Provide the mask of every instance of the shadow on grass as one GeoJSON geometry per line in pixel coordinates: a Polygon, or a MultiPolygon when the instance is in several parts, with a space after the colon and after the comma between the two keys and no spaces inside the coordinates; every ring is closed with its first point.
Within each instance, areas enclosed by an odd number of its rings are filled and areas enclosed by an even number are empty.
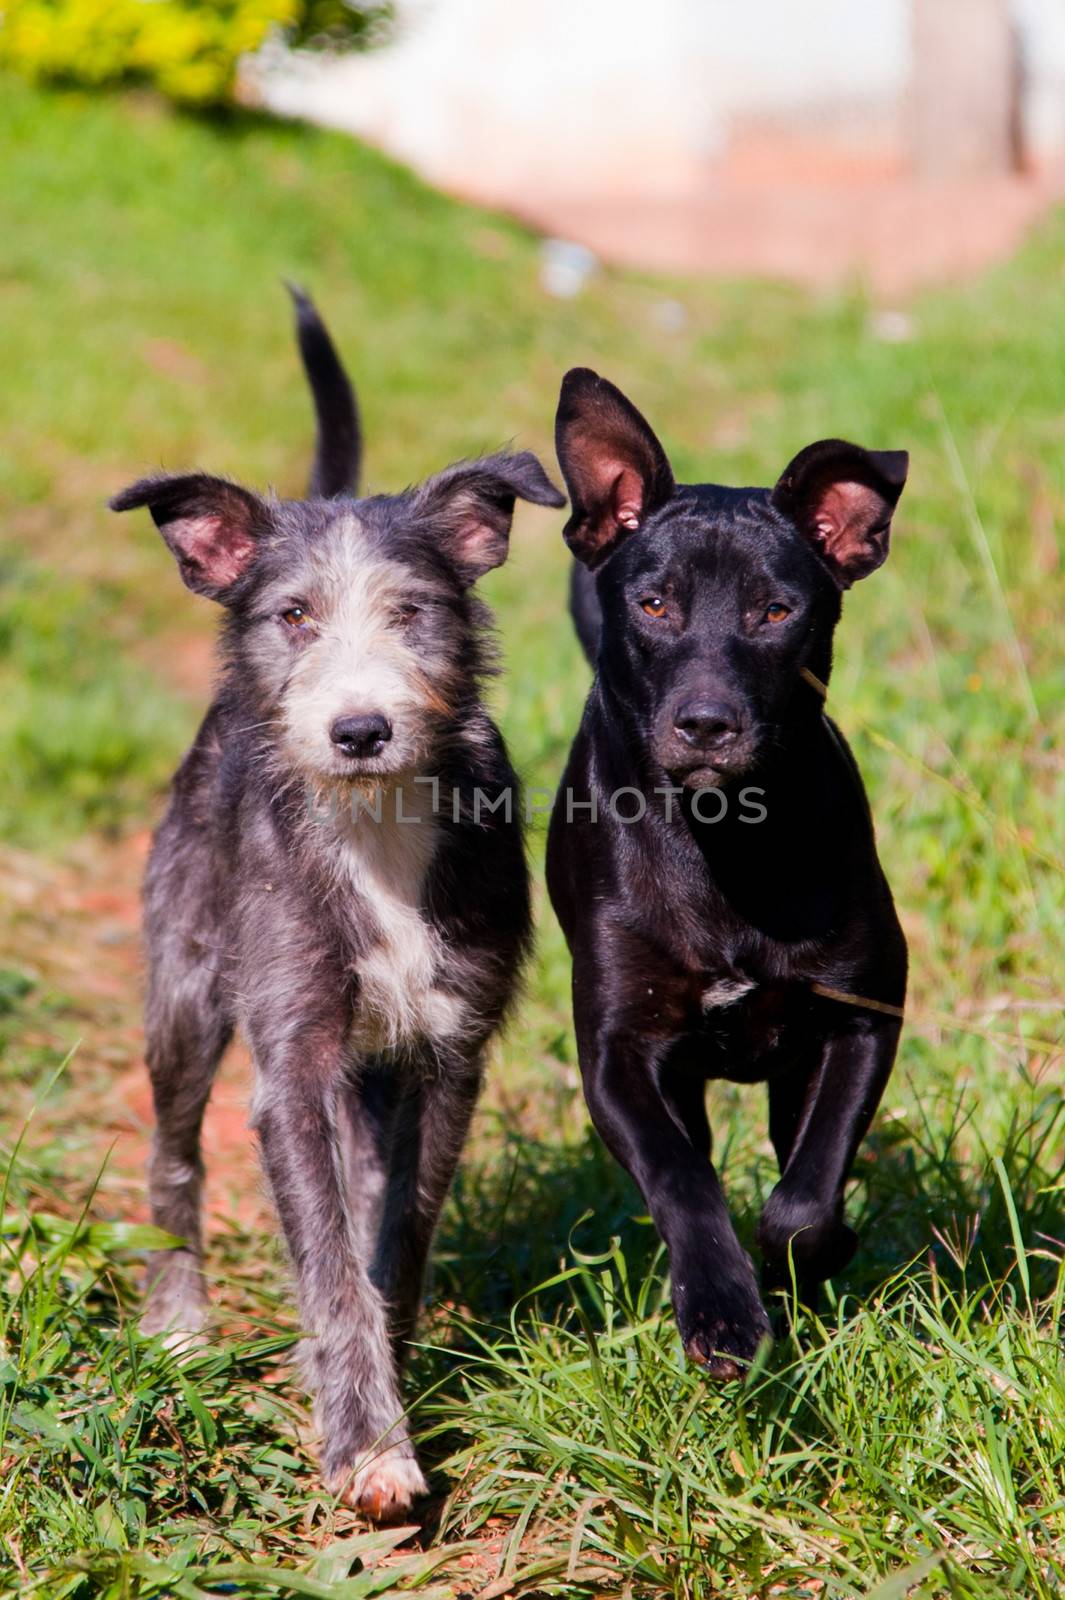
{"type": "MultiPolygon", "coordinates": [[[[808,1472],[818,1497],[830,1482],[859,1481],[882,1495],[896,1438],[915,1438],[948,1391],[967,1440],[973,1388],[993,1400],[1001,1345],[1023,1352],[1027,1372],[1040,1372],[1040,1338],[1059,1265],[1063,1101],[1031,1084],[1013,1086],[1023,1107],[989,1148],[976,1137],[970,1099],[933,1096],[912,1116],[883,1116],[860,1159],[847,1210],[863,1241],[852,1268],[831,1285],[818,1318],[803,1317],[767,1352],[743,1389],[707,1384],[682,1358],[671,1320],[665,1259],[639,1196],[591,1132],[567,1150],[505,1134],[502,1157],[465,1173],[439,1238],[437,1291],[447,1303],[416,1354],[409,1384],[421,1453],[436,1491],[424,1530],[429,1539],[467,1532],[489,1513],[526,1522],[568,1484],[579,1516],[614,1490],[629,1508],[647,1495],[655,1549],[660,1545],[668,1474],[687,1471],[692,1505],[738,1492],[728,1467],[759,1439],[766,1484],[790,1485],[808,1472]]],[[[763,1145],[744,1140],[724,1166],[738,1231],[747,1246],[777,1172],[763,1145]]],[[[674,1545],[681,1567],[698,1543],[684,1513],[677,1512],[674,1545]]],[[[938,1485],[945,1445],[933,1427],[923,1470],[938,1485]]],[[[618,1547],[609,1514],[598,1529],[599,1549],[618,1547]]],[[[699,1590],[678,1578],[675,1593],[724,1592],[699,1590]]],[[[622,1562],[634,1555],[625,1536],[622,1562]]]]}
{"type": "Polygon", "coordinates": [[[567,1287],[541,1288],[578,1256],[600,1255],[616,1237],[635,1274],[648,1272],[659,1245],[638,1190],[590,1129],[578,1145],[559,1148],[507,1130],[497,1161],[460,1173],[434,1252],[434,1293],[480,1323],[505,1323],[517,1304],[534,1293],[538,1314],[549,1315],[572,1298],[567,1287]]]}
{"type": "MultiPolygon", "coordinates": [[[[993,1281],[1010,1272],[1019,1242],[1033,1259],[1032,1292],[1038,1297],[1052,1288],[1063,1229],[1062,1200],[1065,1100],[1033,1086],[1030,1107],[1015,1113],[998,1151],[978,1147],[975,1157],[961,1155],[974,1107],[961,1096],[931,1117],[881,1119],[860,1153],[848,1199],[848,1215],[862,1238],[858,1255],[834,1286],[836,1293],[868,1302],[884,1284],[933,1268],[944,1282],[960,1281],[969,1265],[993,1281]]],[[[554,1281],[573,1261],[605,1254],[616,1239],[633,1282],[642,1281],[662,1252],[640,1194],[591,1129],[579,1144],[559,1149],[506,1130],[498,1160],[463,1172],[449,1205],[435,1251],[434,1297],[479,1324],[505,1326],[514,1312],[548,1319],[567,1312],[573,1301],[572,1283],[554,1281]]],[[[744,1165],[729,1165],[725,1176],[738,1234],[752,1254],[759,1212],[778,1175],[772,1158],[758,1153],[744,1165]]]]}
{"type": "Polygon", "coordinates": [[[881,1122],[873,1128],[858,1166],[859,1184],[849,1208],[863,1243],[842,1286],[867,1299],[909,1261],[911,1272],[932,1269],[948,1286],[960,1285],[967,1271],[997,1282],[1013,1268],[1019,1249],[1028,1253],[1032,1296],[1038,1298],[1050,1293],[1058,1272],[1063,1231],[1062,1198],[1065,1169],[1065,1102],[1059,1092],[1031,1084],[1027,1110],[1015,1109],[996,1151],[979,1142],[975,1158],[961,1155],[976,1107],[972,1100],[959,1094],[948,1108],[937,1107],[937,1120],[908,1118],[881,1122]]]}

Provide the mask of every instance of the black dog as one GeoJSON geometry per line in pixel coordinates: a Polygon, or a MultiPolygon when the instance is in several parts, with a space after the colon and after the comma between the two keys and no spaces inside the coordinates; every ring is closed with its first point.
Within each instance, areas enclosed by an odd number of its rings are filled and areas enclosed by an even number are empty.
{"type": "Polygon", "coordinates": [[[890,521],[906,478],[907,457],[827,439],[800,452],[772,490],[677,485],[660,442],[622,393],[586,369],[564,379],[557,420],[557,451],[573,505],[565,536],[580,564],[573,586],[574,620],[597,671],[551,822],[547,863],[550,894],[572,952],[576,1034],[587,1102],[601,1136],[641,1189],[669,1252],[675,1309],[685,1350],[719,1379],[738,1376],[770,1329],[750,1260],[736,1238],[714,1168],[704,1101],[707,1078],[768,1082],[770,1132],[782,1173],[762,1215],[759,1236],[768,1288],[788,1287],[793,1269],[804,1297],[849,1262],[858,1241],[843,1219],[844,1185],[893,1066],[905,993],[906,948],[875,847],[871,818],[854,758],[822,708],[842,590],[880,565],[887,555],[890,521]]]}
{"type": "Polygon", "coordinates": [[[418,1309],[427,1252],[477,1097],[487,1045],[513,997],[529,939],[528,885],[512,768],[480,694],[491,661],[487,614],[471,586],[506,557],[515,497],[555,506],[565,503],[533,455],[503,453],[456,465],[401,495],[355,498],[360,428],[352,393],[328,336],[308,301],[297,296],[300,341],[319,416],[319,443],[309,500],[282,503],[205,474],[144,479],[115,497],[114,510],[148,506],[189,587],[227,609],[218,695],[176,777],[169,808],[155,838],[145,890],[150,966],[146,1041],[157,1121],[150,1175],[152,1218],[186,1243],[154,1258],[143,1327],[178,1345],[201,1331],[207,1313],[201,1249],[201,1123],[218,1060],[239,1024],[255,1057],[254,1126],[296,1273],[329,1486],[375,1517],[402,1517],[425,1487],[404,1420],[397,1373],[418,1309]]]}

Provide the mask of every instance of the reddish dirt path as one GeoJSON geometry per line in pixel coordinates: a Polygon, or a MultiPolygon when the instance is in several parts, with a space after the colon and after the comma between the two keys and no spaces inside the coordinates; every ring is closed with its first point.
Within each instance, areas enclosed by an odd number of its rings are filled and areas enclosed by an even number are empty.
{"type": "Polygon", "coordinates": [[[1013,254],[1034,225],[1065,192],[1065,173],[1054,171],[982,179],[929,182],[858,159],[843,161],[815,145],[792,140],[741,149],[694,193],[684,199],[635,196],[626,200],[524,193],[518,210],[538,230],[583,243],[606,261],[643,270],[704,276],[757,276],[790,281],[818,290],[845,288],[861,280],[878,301],[906,300],[919,288],[973,274],[1013,254]]]}
{"type": "MultiPolygon", "coordinates": [[[[29,973],[73,1004],[63,1021],[63,1042],[79,1041],[68,1071],[64,1110],[92,1131],[93,1170],[107,1162],[99,1192],[106,1208],[136,1221],[147,1217],[144,1173],[153,1121],[142,1026],[144,967],[141,944],[140,887],[151,836],[147,828],[113,843],[88,835],[57,861],[11,849],[0,849],[0,900],[7,912],[0,930],[0,961],[29,973]]],[[[245,1050],[237,1045],[227,1054],[214,1088],[204,1127],[208,1215],[218,1221],[273,1228],[272,1213],[265,1197],[248,1120],[252,1070],[245,1050]]],[[[164,667],[175,688],[206,705],[211,675],[210,639],[194,635],[157,643],[156,670],[164,667]]]]}

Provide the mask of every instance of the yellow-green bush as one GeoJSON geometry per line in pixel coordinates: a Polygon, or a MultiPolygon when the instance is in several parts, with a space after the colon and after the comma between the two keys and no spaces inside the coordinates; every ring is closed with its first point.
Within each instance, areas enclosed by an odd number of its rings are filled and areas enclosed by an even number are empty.
{"type": "Polygon", "coordinates": [[[385,6],[352,4],[344,0],[223,0],[0,0],[0,64],[32,80],[78,83],[96,87],[127,82],[150,83],[175,101],[197,105],[217,103],[230,98],[240,57],[257,49],[273,31],[296,43],[362,42],[385,6]]]}

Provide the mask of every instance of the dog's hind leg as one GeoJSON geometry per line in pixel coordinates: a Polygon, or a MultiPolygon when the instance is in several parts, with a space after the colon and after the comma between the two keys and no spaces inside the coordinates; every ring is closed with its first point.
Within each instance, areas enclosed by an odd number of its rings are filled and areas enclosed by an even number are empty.
{"type": "Polygon", "coordinates": [[[370,1060],[353,1076],[343,1082],[339,1090],[338,1131],[350,1213],[366,1260],[372,1259],[380,1226],[390,1171],[393,1135],[398,1113],[399,1090],[395,1063],[370,1060]]]}
{"type": "Polygon", "coordinates": [[[373,1276],[389,1308],[389,1321],[397,1363],[402,1363],[417,1320],[431,1242],[464,1145],[482,1081],[483,1061],[479,1050],[465,1058],[452,1055],[435,1063],[424,1076],[409,1078],[402,1088],[395,1122],[389,1182],[373,1266],[373,1276]]]}
{"type": "Polygon", "coordinates": [[[155,1252],[149,1261],[147,1302],[140,1324],[145,1334],[163,1333],[174,1348],[191,1342],[206,1320],[206,1292],[203,1278],[201,1216],[204,1172],[200,1146],[201,1124],[216,1070],[233,1031],[217,973],[212,966],[188,960],[179,971],[175,966],[182,958],[173,940],[171,949],[155,952],[147,1013],[147,1055],[156,1119],[149,1166],[149,1188],[152,1222],[185,1241],[180,1248],[155,1252]]]}

